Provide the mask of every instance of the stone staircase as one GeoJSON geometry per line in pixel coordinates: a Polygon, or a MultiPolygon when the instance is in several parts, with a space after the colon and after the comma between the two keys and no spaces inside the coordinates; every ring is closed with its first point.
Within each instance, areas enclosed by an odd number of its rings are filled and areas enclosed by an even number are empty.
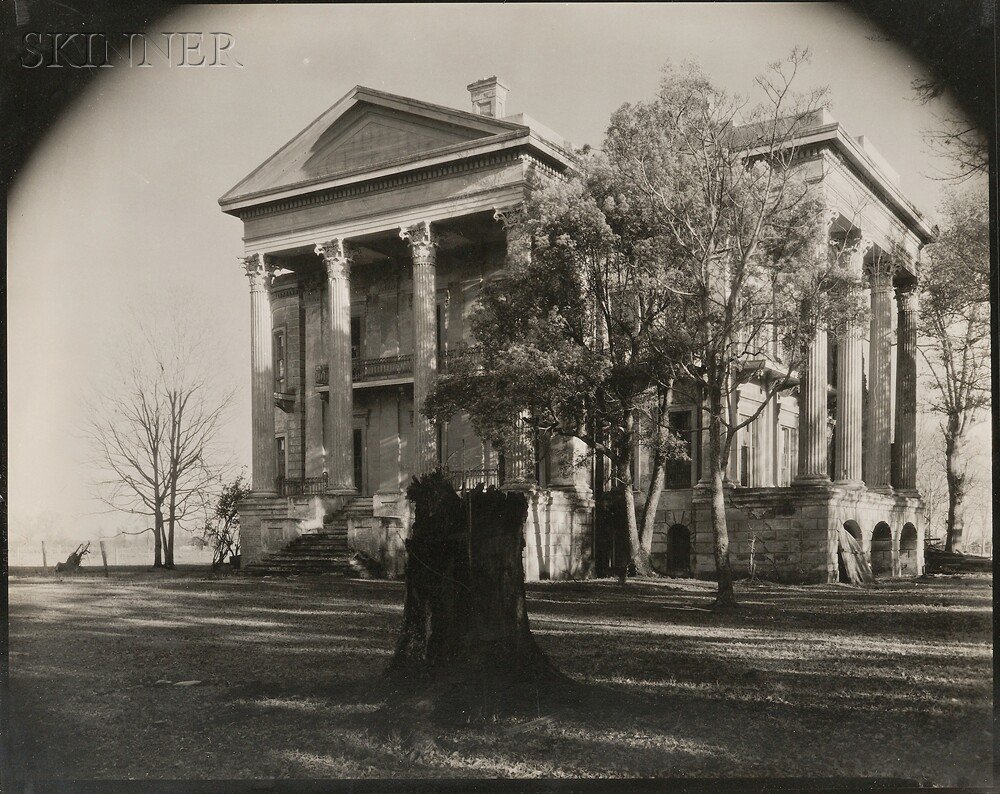
{"type": "Polygon", "coordinates": [[[301,535],[281,550],[245,567],[244,572],[249,575],[264,576],[283,576],[304,574],[348,576],[355,571],[350,562],[351,554],[348,544],[348,523],[351,518],[371,516],[373,508],[371,497],[357,497],[328,519],[321,530],[301,535]]]}

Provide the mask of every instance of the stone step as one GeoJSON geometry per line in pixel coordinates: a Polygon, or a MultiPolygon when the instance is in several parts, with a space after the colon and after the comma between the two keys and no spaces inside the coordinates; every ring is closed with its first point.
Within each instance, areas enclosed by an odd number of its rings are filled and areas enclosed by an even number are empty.
{"type": "Polygon", "coordinates": [[[350,567],[348,562],[344,560],[333,561],[328,559],[286,560],[281,560],[269,559],[268,561],[249,566],[247,570],[266,568],[273,569],[312,569],[335,570],[346,569],[350,567]]]}
{"type": "Polygon", "coordinates": [[[245,573],[258,576],[263,575],[286,576],[296,574],[331,575],[345,576],[353,571],[349,561],[351,553],[348,542],[349,524],[351,520],[372,517],[374,500],[370,497],[359,497],[352,500],[333,516],[320,531],[307,533],[294,540],[282,549],[245,568],[245,573]]]}
{"type": "Polygon", "coordinates": [[[266,567],[271,566],[286,567],[299,565],[335,567],[349,565],[349,555],[343,555],[332,556],[310,555],[282,556],[274,555],[247,567],[266,567]]]}
{"type": "Polygon", "coordinates": [[[286,547],[281,551],[294,551],[300,549],[326,549],[332,551],[346,551],[349,547],[346,540],[322,540],[312,543],[296,543],[295,545],[286,547]]]}
{"type": "Polygon", "coordinates": [[[348,569],[324,570],[300,569],[266,568],[256,569],[248,568],[244,573],[249,576],[275,576],[286,577],[290,575],[335,576],[341,578],[346,578],[349,572],[348,569]]]}

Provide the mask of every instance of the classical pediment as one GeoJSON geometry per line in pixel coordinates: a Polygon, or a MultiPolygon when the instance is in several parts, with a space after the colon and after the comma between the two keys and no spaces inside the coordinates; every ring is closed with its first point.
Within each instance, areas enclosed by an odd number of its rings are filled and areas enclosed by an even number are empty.
{"type": "Polygon", "coordinates": [[[461,148],[499,135],[528,130],[520,125],[357,87],[220,199],[223,204],[251,197],[261,196],[311,184],[320,184],[339,177],[382,168],[461,148]]]}

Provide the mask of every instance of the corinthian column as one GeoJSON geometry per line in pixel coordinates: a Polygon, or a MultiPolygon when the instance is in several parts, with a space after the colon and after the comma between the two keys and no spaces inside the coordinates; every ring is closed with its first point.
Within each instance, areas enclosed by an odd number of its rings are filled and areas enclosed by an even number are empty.
{"type": "MultiPolygon", "coordinates": [[[[863,327],[856,320],[849,318],[846,327],[838,339],[837,372],[837,410],[834,458],[835,462],[835,478],[838,483],[849,485],[860,485],[862,481],[862,411],[863,327]]],[[[871,242],[861,237],[850,253],[850,272],[860,283],[863,276],[863,261],[866,254],[871,248],[871,242]]]]}
{"type": "Polygon", "coordinates": [[[414,407],[414,459],[417,473],[426,473],[437,466],[436,440],[433,425],[422,413],[425,401],[433,389],[437,371],[436,326],[435,320],[436,288],[436,245],[429,221],[399,230],[400,237],[410,243],[413,267],[413,325],[414,349],[413,372],[414,407]]]}
{"type": "Polygon", "coordinates": [[[252,426],[252,489],[255,494],[272,495],[277,494],[276,485],[274,385],[272,342],[272,324],[270,290],[273,274],[273,267],[262,253],[255,253],[240,259],[250,283],[251,333],[251,404],[252,426]]]}
{"type": "Polygon", "coordinates": [[[898,466],[897,477],[893,485],[899,490],[916,491],[916,372],[918,305],[916,285],[907,290],[897,292],[898,319],[897,326],[897,368],[896,391],[895,434],[898,466]]]}
{"type": "Polygon", "coordinates": [[[314,251],[324,260],[327,276],[327,298],[329,325],[326,343],[329,375],[329,400],[326,418],[326,435],[329,445],[327,452],[328,492],[347,495],[355,493],[353,437],[353,397],[350,328],[350,260],[346,253],[343,238],[317,244],[314,251]]]}
{"type": "Polygon", "coordinates": [[[799,402],[799,468],[796,482],[829,482],[828,469],[827,375],[828,357],[828,342],[826,329],[817,328],[812,339],[808,344],[802,371],[799,402]]]}
{"type": "Polygon", "coordinates": [[[869,452],[865,456],[866,469],[863,480],[869,489],[884,491],[890,490],[891,425],[891,351],[892,273],[886,262],[876,261],[873,265],[871,279],[870,367],[869,372],[868,431],[869,452]]]}

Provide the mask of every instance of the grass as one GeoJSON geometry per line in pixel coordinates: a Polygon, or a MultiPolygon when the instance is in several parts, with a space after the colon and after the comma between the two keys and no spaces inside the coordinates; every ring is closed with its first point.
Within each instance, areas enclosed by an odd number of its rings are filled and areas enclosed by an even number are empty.
{"type": "Polygon", "coordinates": [[[245,778],[594,776],[891,778],[921,784],[980,786],[992,785],[992,579],[986,576],[888,582],[875,587],[740,585],[741,609],[722,615],[709,610],[714,585],[696,581],[542,583],[528,586],[532,627],[544,651],[582,686],[584,694],[550,712],[478,726],[456,725],[423,741],[375,725],[383,694],[380,675],[390,656],[401,617],[403,590],[399,583],[322,578],[262,579],[184,572],[167,575],[116,571],[110,576],[11,576],[10,585],[11,730],[15,769],[30,778],[245,778]]]}

